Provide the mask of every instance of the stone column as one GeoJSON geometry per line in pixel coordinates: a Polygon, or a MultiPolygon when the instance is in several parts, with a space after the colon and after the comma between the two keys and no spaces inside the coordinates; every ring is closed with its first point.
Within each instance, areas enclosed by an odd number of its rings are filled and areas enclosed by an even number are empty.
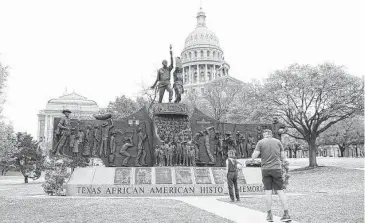
{"type": "Polygon", "coordinates": [[[44,138],[45,142],[48,142],[48,115],[45,115],[45,123],[44,134],[45,140],[44,138]]]}
{"type": "Polygon", "coordinates": [[[205,80],[208,81],[209,81],[208,76],[208,70],[207,66],[209,65],[205,64],[205,80]]]}
{"type": "Polygon", "coordinates": [[[192,77],[191,72],[192,74],[191,70],[191,66],[189,64],[189,68],[188,66],[189,70],[188,71],[189,80],[189,83],[192,83],[193,79],[192,81],[191,75],[192,77]]]}
{"type": "Polygon", "coordinates": [[[197,71],[196,69],[197,73],[197,83],[200,83],[200,73],[199,66],[197,63],[196,67],[197,65],[197,71]]]}

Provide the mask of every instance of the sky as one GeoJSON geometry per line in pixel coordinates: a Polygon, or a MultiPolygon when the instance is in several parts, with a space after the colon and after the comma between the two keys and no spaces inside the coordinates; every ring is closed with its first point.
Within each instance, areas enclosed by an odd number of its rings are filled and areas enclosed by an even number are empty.
{"type": "Polygon", "coordinates": [[[125,95],[136,98],[142,86],[151,86],[156,78],[156,71],[161,65],[161,60],[169,58],[169,45],[172,44],[174,55],[178,56],[184,47],[185,39],[196,27],[196,16],[201,5],[206,15],[206,26],[217,35],[226,60],[231,66],[230,75],[243,81],[262,80],[275,70],[283,69],[293,63],[308,64],[314,65],[325,62],[332,62],[338,65],[344,65],[349,73],[358,76],[364,75],[365,47],[364,11],[365,1],[308,0],[304,1],[292,0],[257,0],[253,1],[235,0],[136,0],[132,1],[92,0],[64,0],[60,1],[38,0],[0,0],[0,62],[11,67],[6,90],[6,101],[3,115],[8,121],[13,123],[15,131],[27,131],[36,137],[37,129],[37,115],[40,109],[44,109],[48,100],[61,96],[66,88],[97,102],[100,107],[105,107],[118,96],[125,95]]]}

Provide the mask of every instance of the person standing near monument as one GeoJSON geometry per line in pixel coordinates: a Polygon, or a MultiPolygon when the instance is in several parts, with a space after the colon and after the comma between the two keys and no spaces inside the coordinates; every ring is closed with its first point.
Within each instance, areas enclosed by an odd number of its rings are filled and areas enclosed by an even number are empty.
{"type": "Polygon", "coordinates": [[[135,165],[136,167],[140,166],[144,166],[146,165],[145,162],[146,152],[145,150],[144,143],[147,138],[147,134],[143,133],[142,128],[140,127],[138,127],[137,131],[138,139],[137,152],[137,156],[135,161],[135,165]]]}
{"type": "Polygon", "coordinates": [[[71,133],[71,124],[69,116],[70,116],[71,112],[70,110],[66,109],[61,112],[65,115],[61,119],[57,126],[56,132],[56,136],[60,134],[60,138],[54,149],[53,153],[56,155],[61,155],[60,152],[61,151],[63,155],[63,153],[66,146],[69,141],[69,140],[71,133]]]}
{"type": "Polygon", "coordinates": [[[261,160],[262,180],[264,185],[266,202],[267,214],[267,221],[273,222],[273,216],[271,211],[272,201],[272,189],[276,190],[281,202],[284,209],[284,214],[281,220],[287,222],[291,220],[288,211],[288,205],[286,196],[283,190],[284,183],[282,173],[282,162],[286,162],[286,158],[284,150],[280,140],[272,137],[272,131],[266,128],[263,132],[263,139],[258,142],[254,151],[252,155],[252,162],[254,162],[254,159],[261,155],[261,160]]]}
{"type": "Polygon", "coordinates": [[[236,159],[235,154],[235,150],[229,150],[228,153],[228,157],[226,161],[227,181],[228,185],[229,195],[232,203],[233,202],[235,201],[235,196],[237,201],[240,201],[239,190],[237,182],[238,180],[238,170],[242,168],[242,166],[236,159]],[[235,190],[235,192],[233,192],[233,191],[233,186],[235,190]]]}
{"type": "Polygon", "coordinates": [[[101,159],[104,151],[104,157],[107,157],[107,148],[109,135],[110,129],[114,127],[114,124],[112,119],[110,119],[110,124],[109,126],[107,121],[106,121],[102,123],[101,128],[101,135],[102,139],[101,141],[99,155],[101,159]]]}
{"type": "Polygon", "coordinates": [[[272,127],[272,131],[273,137],[281,141],[281,137],[283,133],[284,134],[287,130],[287,127],[283,124],[278,121],[278,117],[276,116],[274,116],[273,119],[272,127]]]}
{"type": "Polygon", "coordinates": [[[181,100],[181,95],[184,93],[183,82],[182,66],[180,57],[177,57],[176,60],[176,66],[175,70],[173,74],[174,78],[174,82],[173,87],[175,91],[175,103],[179,103],[181,100]]]}
{"type": "Polygon", "coordinates": [[[158,82],[159,99],[159,103],[162,103],[162,101],[164,94],[165,90],[167,90],[169,94],[169,102],[173,101],[172,100],[173,95],[173,91],[171,87],[170,79],[171,77],[170,72],[172,71],[173,67],[173,60],[172,51],[172,47],[170,44],[170,58],[171,60],[169,68],[167,65],[167,60],[163,60],[162,63],[163,67],[159,69],[157,74],[157,78],[151,89],[154,89],[158,82]]]}
{"type": "Polygon", "coordinates": [[[121,149],[120,148],[120,153],[122,156],[126,156],[127,157],[123,160],[122,165],[123,166],[127,167],[128,166],[128,162],[131,157],[130,153],[127,152],[128,149],[132,147],[133,147],[133,142],[131,138],[125,138],[124,141],[124,143],[121,149]]]}

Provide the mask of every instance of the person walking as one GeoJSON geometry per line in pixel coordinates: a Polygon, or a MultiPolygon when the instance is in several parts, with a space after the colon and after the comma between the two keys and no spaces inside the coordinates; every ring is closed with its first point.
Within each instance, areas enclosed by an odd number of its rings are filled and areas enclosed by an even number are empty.
{"type": "Polygon", "coordinates": [[[229,192],[229,195],[232,203],[233,202],[235,201],[234,196],[235,195],[237,201],[240,201],[239,193],[239,189],[237,184],[238,176],[238,170],[242,168],[242,164],[241,164],[236,160],[235,155],[235,150],[233,149],[228,151],[228,159],[226,160],[227,180],[229,192]],[[233,186],[235,190],[235,194],[233,192],[233,186]]]}
{"type": "Polygon", "coordinates": [[[288,213],[288,205],[286,196],[283,191],[284,187],[284,183],[282,175],[282,162],[286,162],[285,152],[282,145],[280,141],[272,136],[272,131],[266,128],[263,132],[263,139],[258,142],[254,151],[252,155],[252,162],[256,158],[261,154],[261,160],[262,180],[264,185],[267,213],[267,221],[273,222],[273,216],[271,211],[272,201],[272,193],[273,189],[276,190],[281,202],[284,209],[284,214],[280,221],[287,222],[292,221],[288,213]]]}

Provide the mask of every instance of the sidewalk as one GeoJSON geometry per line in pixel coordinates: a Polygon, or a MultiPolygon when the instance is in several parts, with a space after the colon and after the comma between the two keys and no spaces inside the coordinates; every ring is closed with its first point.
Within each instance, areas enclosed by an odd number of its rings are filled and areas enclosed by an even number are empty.
{"type": "MultiPolygon", "coordinates": [[[[223,197],[174,197],[173,199],[181,201],[196,207],[207,211],[215,214],[224,218],[240,223],[267,223],[266,218],[266,213],[261,212],[250,209],[236,205],[233,203],[228,203],[217,200],[223,197]]],[[[280,219],[281,217],[274,216],[274,222],[281,222],[280,219]]],[[[290,221],[293,223],[299,223],[294,221],[290,221]]]]}

